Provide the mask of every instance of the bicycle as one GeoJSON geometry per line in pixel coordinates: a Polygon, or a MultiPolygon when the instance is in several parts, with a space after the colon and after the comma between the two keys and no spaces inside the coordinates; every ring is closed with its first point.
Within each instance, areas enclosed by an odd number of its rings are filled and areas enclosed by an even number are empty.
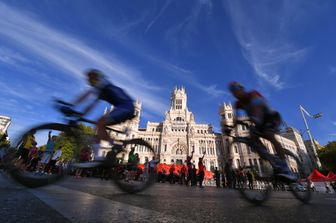
{"type": "MultiPolygon", "coordinates": [[[[108,173],[119,188],[124,191],[130,193],[136,193],[142,191],[148,187],[154,182],[153,175],[149,173],[149,168],[140,168],[138,162],[129,162],[125,159],[130,156],[136,156],[135,152],[141,152],[148,157],[156,157],[154,150],[149,143],[140,138],[125,139],[128,132],[106,127],[107,131],[113,132],[118,136],[110,140],[111,145],[97,151],[104,153],[102,160],[83,163],[78,163],[79,156],[81,148],[88,148],[93,149],[96,139],[92,131],[88,131],[89,127],[83,125],[83,123],[96,124],[94,121],[84,118],[81,113],[72,109],[72,105],[66,102],[59,100],[55,100],[57,109],[62,113],[67,123],[49,123],[38,125],[26,131],[19,139],[17,144],[8,152],[6,160],[6,169],[12,178],[16,181],[25,186],[33,188],[55,183],[61,179],[66,175],[73,174],[75,168],[104,168],[108,173]],[[44,173],[27,171],[22,165],[22,158],[20,153],[23,149],[23,145],[27,142],[29,135],[33,135],[38,144],[45,142],[46,136],[49,131],[56,132],[54,146],[58,149],[62,150],[62,155],[67,158],[63,162],[58,161],[55,168],[44,173]]],[[[45,171],[46,165],[41,172],[45,171]]],[[[49,156],[49,161],[53,158],[49,156]]]]}
{"type": "Polygon", "coordinates": [[[225,125],[225,131],[227,135],[233,138],[232,142],[229,144],[230,148],[245,149],[249,154],[249,150],[258,154],[263,161],[262,170],[264,170],[259,172],[255,171],[255,177],[260,183],[258,188],[246,184],[246,180],[242,182],[238,185],[238,189],[243,198],[255,205],[260,205],[267,201],[270,197],[272,190],[278,187],[279,185],[283,187],[288,186],[288,188],[294,195],[297,199],[304,203],[308,203],[311,198],[310,182],[308,179],[309,173],[305,169],[299,158],[292,152],[290,150],[284,149],[287,162],[291,162],[291,166],[294,166],[297,179],[295,182],[291,182],[286,179],[276,175],[276,170],[272,169],[274,165],[269,161],[275,156],[268,152],[266,147],[260,142],[255,141],[252,136],[258,136],[258,132],[254,131],[252,126],[244,121],[239,120],[235,122],[239,125],[244,125],[249,131],[249,136],[236,136],[231,134],[235,127],[233,126],[225,125]]]}

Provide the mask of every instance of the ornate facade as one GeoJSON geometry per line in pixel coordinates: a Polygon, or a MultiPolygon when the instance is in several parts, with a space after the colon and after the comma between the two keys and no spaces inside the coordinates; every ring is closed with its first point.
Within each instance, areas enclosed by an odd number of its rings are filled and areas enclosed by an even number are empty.
{"type": "MultiPolygon", "coordinates": [[[[172,164],[170,163],[182,164],[186,159],[187,155],[194,151],[192,162],[197,165],[198,158],[204,155],[204,163],[208,171],[217,167],[220,169],[224,168],[226,162],[231,160],[234,168],[245,167],[253,167],[257,170],[262,173],[265,166],[263,160],[255,153],[248,148],[230,146],[232,138],[220,133],[215,133],[211,124],[199,124],[195,122],[195,118],[192,112],[188,110],[187,101],[187,95],[184,88],[175,88],[171,95],[171,102],[169,110],[165,114],[165,119],[161,122],[148,122],[146,128],[139,128],[141,109],[141,102],[135,102],[136,114],[135,118],[112,128],[128,129],[128,135],[121,137],[134,138],[142,138],[151,144],[159,158],[161,163],[172,164]]],[[[292,128],[288,128],[286,132],[277,136],[283,147],[289,149],[300,157],[302,161],[306,161],[307,157],[307,151],[300,134],[292,128]]],[[[232,125],[234,117],[234,111],[232,105],[224,103],[220,108],[221,124],[225,124],[232,125]]],[[[135,152],[139,154],[140,159],[140,163],[144,163],[146,158],[151,159],[151,154],[137,147],[135,152]]],[[[249,134],[248,130],[243,126],[238,126],[236,134],[243,136],[249,134]]],[[[275,154],[274,148],[269,141],[261,139],[270,153],[275,154]]],[[[287,160],[293,171],[296,171],[296,167],[291,160],[287,160]]]]}
{"type": "Polygon", "coordinates": [[[6,133],[6,132],[8,128],[11,123],[11,118],[9,117],[0,115],[0,133],[3,134],[1,133],[6,133]]]}
{"type": "MultiPolygon", "coordinates": [[[[189,156],[193,150],[194,152],[192,162],[197,165],[198,158],[203,156],[205,153],[204,160],[203,160],[207,170],[210,170],[223,165],[223,158],[221,152],[223,147],[221,134],[213,132],[213,127],[209,124],[196,124],[193,113],[188,110],[187,103],[187,95],[184,88],[175,88],[171,96],[171,102],[170,109],[165,114],[165,119],[161,122],[148,122],[146,128],[139,128],[139,124],[141,111],[141,103],[137,102],[135,103],[136,111],[136,117],[132,120],[116,127],[121,128],[121,129],[127,127],[129,131],[128,137],[133,138],[142,138],[151,144],[159,158],[161,163],[172,164],[170,163],[183,164],[188,154],[189,156]]],[[[145,157],[152,158],[145,151],[141,151],[141,149],[136,149],[136,151],[140,157],[140,163],[144,163],[145,157]]]]}

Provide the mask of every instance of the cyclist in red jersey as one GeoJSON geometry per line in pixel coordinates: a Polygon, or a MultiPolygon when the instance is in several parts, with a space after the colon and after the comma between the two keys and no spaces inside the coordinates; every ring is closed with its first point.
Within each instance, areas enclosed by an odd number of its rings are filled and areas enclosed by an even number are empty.
{"type": "MultiPolygon", "coordinates": [[[[275,170],[276,175],[287,178],[289,180],[296,180],[296,175],[291,172],[285,159],[284,151],[281,145],[276,138],[276,134],[282,121],[280,114],[276,111],[272,110],[267,103],[264,97],[258,92],[254,90],[249,92],[245,91],[244,86],[237,82],[231,82],[229,85],[229,89],[233,95],[237,100],[235,106],[236,113],[235,117],[238,117],[238,110],[244,110],[254,124],[255,125],[254,129],[255,135],[260,136],[270,141],[274,145],[276,152],[278,156],[273,156],[272,160],[269,160],[273,166],[275,170]]],[[[259,140],[259,138],[255,136],[255,140],[259,140]]]]}

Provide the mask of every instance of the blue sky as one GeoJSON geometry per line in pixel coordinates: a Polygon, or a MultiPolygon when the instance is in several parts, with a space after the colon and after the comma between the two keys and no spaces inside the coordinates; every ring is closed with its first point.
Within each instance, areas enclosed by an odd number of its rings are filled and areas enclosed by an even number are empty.
{"type": "MultiPolygon", "coordinates": [[[[50,121],[60,121],[60,115],[53,109],[51,98],[55,96],[69,101],[88,87],[83,78],[83,71],[92,67],[103,70],[112,82],[126,89],[131,96],[143,102],[142,127],[149,121],[163,121],[164,112],[169,109],[171,91],[176,86],[184,86],[188,94],[189,109],[195,114],[196,121],[200,123],[210,123],[219,131],[219,121],[218,108],[221,103],[234,101],[227,91],[227,83],[233,80],[241,82],[249,89],[257,89],[267,98],[272,107],[278,110],[289,125],[304,130],[304,126],[299,109],[300,103],[311,113],[323,112],[323,118],[318,120],[308,119],[313,136],[323,144],[336,139],[336,104],[333,98],[336,81],[336,51],[335,2],[331,0],[319,1],[292,0],[284,1],[248,1],[192,0],[92,1],[81,0],[65,1],[22,0],[18,1],[0,1],[0,114],[12,116],[13,122],[9,130],[10,136],[33,124],[50,121]]],[[[106,104],[102,103],[90,117],[97,117],[102,112],[106,104]]]]}

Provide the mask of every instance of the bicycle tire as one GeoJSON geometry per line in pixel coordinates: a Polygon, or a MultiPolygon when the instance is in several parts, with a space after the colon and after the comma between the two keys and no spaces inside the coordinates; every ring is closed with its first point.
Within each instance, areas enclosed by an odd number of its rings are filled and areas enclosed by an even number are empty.
{"type": "MultiPolygon", "coordinates": [[[[256,171],[254,173],[255,178],[259,179],[264,181],[263,184],[255,185],[257,186],[256,188],[253,184],[252,189],[247,186],[243,181],[243,185],[238,185],[238,190],[242,198],[255,205],[260,205],[264,203],[269,200],[272,191],[272,187],[269,185],[272,183],[273,177],[273,172],[272,170],[268,170],[266,174],[262,175],[256,171]]],[[[247,150],[248,147],[251,147],[247,140],[234,139],[230,144],[230,148],[233,148],[235,145],[241,148],[243,147],[247,150]]],[[[266,160],[262,160],[265,162],[264,165],[267,165],[268,161],[266,160]]],[[[269,163],[268,167],[271,167],[269,163]]]]}
{"type": "MultiPolygon", "coordinates": [[[[48,175],[40,175],[38,176],[33,174],[21,169],[16,166],[15,162],[18,158],[18,155],[13,153],[10,159],[6,163],[6,168],[10,176],[17,182],[25,186],[30,188],[34,188],[52,184],[60,180],[64,177],[65,173],[64,169],[60,166],[56,174],[48,175]]],[[[18,151],[22,143],[27,135],[33,131],[37,132],[45,130],[54,130],[68,134],[76,138],[76,134],[72,131],[72,127],[68,125],[57,123],[45,123],[47,124],[42,124],[29,129],[23,133],[19,139],[19,141],[16,146],[12,147],[13,151],[18,151]]]]}
{"type": "MultiPolygon", "coordinates": [[[[113,173],[113,178],[115,183],[121,190],[131,194],[138,193],[146,189],[152,185],[154,181],[154,173],[150,174],[145,168],[140,176],[142,175],[141,179],[132,180],[127,179],[127,173],[124,172],[131,172],[130,167],[134,167],[137,168],[136,171],[139,170],[139,167],[128,163],[128,162],[124,161],[115,167],[113,173]]],[[[119,157],[123,154],[128,151],[129,147],[133,145],[136,149],[142,147],[148,156],[152,157],[156,157],[155,152],[149,143],[148,143],[142,139],[131,139],[129,140],[125,140],[122,145],[118,152],[117,157],[119,157]]]]}
{"type": "Polygon", "coordinates": [[[297,171],[298,177],[297,181],[293,183],[294,182],[289,183],[289,186],[294,196],[300,201],[304,203],[309,203],[311,199],[312,195],[310,187],[311,183],[308,179],[309,173],[309,171],[305,169],[302,163],[298,157],[290,151],[286,149],[284,149],[284,151],[285,155],[289,156],[294,160],[295,160],[297,167],[297,171]],[[300,187],[297,186],[301,185],[300,186],[300,187]]]}

